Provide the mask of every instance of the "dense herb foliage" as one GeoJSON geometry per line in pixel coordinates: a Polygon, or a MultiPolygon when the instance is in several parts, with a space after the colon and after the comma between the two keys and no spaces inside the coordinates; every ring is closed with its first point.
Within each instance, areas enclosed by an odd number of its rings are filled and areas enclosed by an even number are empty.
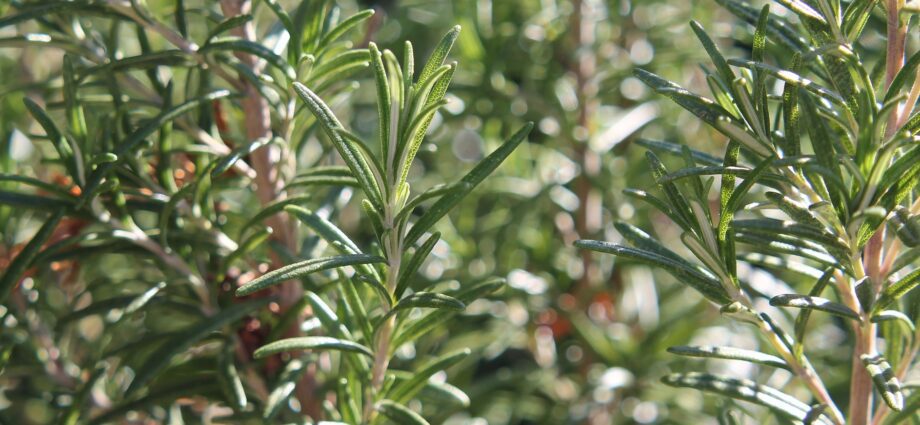
{"type": "MultiPolygon", "coordinates": [[[[354,48],[351,32],[374,14],[370,9],[345,17],[333,2],[303,2],[290,10],[271,0],[259,4],[276,18],[274,26],[258,28],[251,2],[228,0],[198,9],[177,1],[172,9],[154,10],[134,1],[18,3],[0,22],[0,27],[30,24],[44,31],[3,40],[7,45],[51,45],[65,50],[61,72],[50,77],[41,103],[26,96],[23,104],[42,130],[28,137],[47,140],[54,184],[26,174],[4,174],[3,200],[15,219],[45,216],[43,224],[3,268],[0,291],[5,306],[4,361],[18,366],[31,351],[57,389],[59,410],[44,413],[65,423],[105,423],[145,411],[154,419],[182,420],[180,397],[200,396],[229,409],[191,408],[203,417],[221,416],[224,421],[289,421],[298,416],[350,423],[428,423],[406,404],[424,397],[439,409],[463,409],[470,401],[460,389],[430,377],[462,361],[471,350],[419,353],[406,371],[388,367],[396,348],[408,346],[472,302],[502,288],[501,279],[466,283],[460,288],[417,281],[416,274],[440,239],[431,229],[524,141],[531,127],[524,126],[459,180],[421,190],[410,189],[409,172],[458,65],[445,62],[461,28],[452,28],[417,71],[412,44],[406,42],[400,59],[372,43],[354,48]],[[369,68],[375,83],[379,113],[374,144],[345,128],[326,101],[354,94],[353,76],[369,68]],[[361,191],[365,221],[376,237],[355,242],[334,223],[354,190],[361,191]],[[73,274],[58,282],[32,275],[33,266],[44,265],[73,274]],[[112,268],[85,284],[78,275],[93,265],[112,268]],[[175,410],[157,412],[148,408],[166,405],[175,410]],[[32,310],[46,299],[50,309],[32,310]],[[121,42],[130,33],[136,43],[121,42]]],[[[30,404],[16,402],[6,418],[31,416],[30,404]]]]}
{"type": "Polygon", "coordinates": [[[0,420],[0,424],[200,423],[457,424],[920,423],[917,385],[918,311],[917,102],[920,92],[916,2],[897,0],[0,0],[0,420]]]}
{"type": "MultiPolygon", "coordinates": [[[[914,323],[920,314],[915,259],[913,231],[920,211],[916,190],[920,167],[915,105],[920,91],[919,56],[906,51],[912,11],[901,2],[779,1],[786,14],[772,14],[770,4],[758,10],[738,0],[723,0],[722,5],[754,28],[749,58],[726,58],[702,25],[690,23],[713,64],[704,71],[713,98],[702,97],[648,71],[637,69],[635,75],[650,87],[687,110],[730,141],[719,159],[677,144],[656,142],[646,156],[658,190],[656,194],[638,190],[631,193],[655,206],[680,228],[683,252],[624,222],[616,225],[626,245],[581,239],[577,246],[660,268],[720,307],[723,318],[752,325],[762,341],[761,351],[709,346],[675,347],[669,350],[678,355],[738,360],[790,371],[806,393],[725,375],[696,372],[671,374],[662,379],[665,385],[694,388],[765,406],[780,420],[834,424],[900,423],[908,418],[917,419],[917,393],[902,386],[920,348],[914,323]],[[849,331],[845,346],[851,371],[847,391],[831,391],[827,382],[842,365],[812,360],[808,344],[828,334],[813,324],[822,317],[849,331]],[[868,23],[875,13],[886,15],[884,54],[870,40],[879,36],[868,23]],[[670,171],[658,155],[676,156],[681,167],[670,171]],[[767,270],[771,284],[760,284],[753,270],[767,270]]],[[[721,421],[734,424],[738,410],[727,406],[721,421]]]]}

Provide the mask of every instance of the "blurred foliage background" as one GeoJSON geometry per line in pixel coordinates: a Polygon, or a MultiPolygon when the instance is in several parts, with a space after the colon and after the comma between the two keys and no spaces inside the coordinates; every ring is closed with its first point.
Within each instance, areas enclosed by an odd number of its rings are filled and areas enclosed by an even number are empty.
{"type": "MultiPolygon", "coordinates": [[[[421,273],[431,281],[471,282],[491,276],[507,277],[509,285],[499,296],[471,304],[461,316],[397,352],[396,364],[440,346],[473,346],[475,354],[451,371],[450,382],[466,391],[472,400],[468,410],[438,412],[442,424],[706,424],[715,402],[695,392],[664,387],[657,379],[678,366],[664,348],[691,342],[754,344],[716,324],[717,311],[666,276],[640,266],[614,267],[611,257],[591,256],[570,246],[578,238],[618,240],[610,222],[622,219],[676,240],[678,234],[659,216],[622,194],[625,187],[652,187],[639,138],[679,141],[705,151],[720,151],[724,139],[701,127],[695,118],[656,96],[631,74],[639,65],[696,91],[706,90],[699,66],[706,56],[687,25],[691,18],[701,22],[728,53],[747,50],[751,31],[711,1],[631,0],[364,0],[338,2],[345,17],[366,6],[378,10],[354,42],[372,41],[398,52],[407,39],[425,56],[447,29],[458,23],[464,28],[450,59],[459,63],[446,110],[438,115],[418,169],[413,170],[413,186],[455,180],[525,120],[538,123],[528,142],[438,227],[444,236],[421,273]]],[[[94,389],[100,399],[127,381],[124,370],[97,364],[87,345],[103,346],[110,352],[137,353],[153,342],[140,333],[167,334],[195,316],[183,316],[181,302],[142,318],[121,322],[98,310],[75,318],[73,312],[94,302],[141,292],[163,278],[154,263],[133,259],[128,251],[94,253],[89,246],[78,257],[53,262],[31,272],[13,301],[0,312],[5,318],[0,354],[6,365],[0,374],[0,422],[14,424],[50,424],[72,401],[55,377],[92,375],[98,366],[106,376],[94,389]],[[28,303],[37,314],[8,314],[8,309],[22,311],[28,303]]],[[[9,174],[26,174],[67,186],[45,167],[29,135],[42,132],[23,107],[22,96],[43,94],[57,83],[47,78],[61,71],[60,50],[0,46],[0,171],[9,174]]],[[[41,220],[0,206],[0,268],[5,267],[41,224],[41,220]]],[[[355,75],[361,85],[354,94],[336,100],[347,104],[349,127],[362,134],[372,134],[376,111],[370,72],[355,75]]],[[[175,423],[209,423],[193,398],[169,398],[136,408],[149,413],[148,420],[175,423]]],[[[330,208],[348,234],[373,237],[348,189],[324,193],[320,207],[330,208]]],[[[245,191],[237,190],[221,203],[230,221],[251,215],[259,207],[245,191]]],[[[172,0],[147,0],[148,8],[171,20],[172,0]]],[[[77,233],[85,223],[72,219],[56,240],[77,233]]],[[[187,7],[211,8],[208,1],[185,0],[187,7]]],[[[270,22],[274,17],[261,6],[255,19],[270,22]]],[[[232,124],[244,118],[232,110],[226,119],[232,124]]],[[[5,27],[0,38],[16,35],[16,27],[5,27]]],[[[0,11],[6,15],[12,4],[3,0],[0,11]]],[[[194,362],[184,364],[186,373],[195,374],[194,362]]]]}

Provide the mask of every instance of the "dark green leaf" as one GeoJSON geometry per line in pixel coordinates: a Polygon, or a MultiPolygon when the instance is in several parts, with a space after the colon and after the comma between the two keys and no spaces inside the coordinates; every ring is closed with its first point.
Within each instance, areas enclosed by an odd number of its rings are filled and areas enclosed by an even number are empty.
{"type": "Polygon", "coordinates": [[[377,403],[377,410],[395,423],[402,425],[429,425],[429,423],[418,414],[401,404],[388,400],[383,400],[377,403]]]}
{"type": "Polygon", "coordinates": [[[861,359],[871,377],[876,388],[881,395],[886,404],[893,410],[900,411],[904,408],[904,397],[901,391],[901,385],[890,365],[886,359],[879,354],[872,355],[862,354],[861,359]]]}
{"type": "Polygon", "coordinates": [[[125,393],[130,394],[146,386],[161,370],[167,366],[175,356],[186,351],[194,344],[203,338],[229,324],[235,322],[251,312],[269,303],[272,298],[264,298],[236,304],[223,310],[218,313],[180,331],[172,338],[150,354],[144,362],[135,372],[135,376],[125,393]]]}
{"type": "Polygon", "coordinates": [[[756,351],[742,349],[731,347],[705,346],[677,346],[675,347],[669,347],[667,351],[671,353],[684,356],[746,361],[772,367],[790,370],[790,368],[784,360],[778,357],[756,351]]]}
{"type": "Polygon", "coordinates": [[[346,266],[352,266],[360,264],[380,263],[385,261],[383,258],[370,255],[358,254],[330,257],[316,258],[289,265],[272,271],[261,276],[239,287],[236,291],[236,296],[244,296],[258,291],[282,282],[299,278],[315,272],[346,266]]]}
{"type": "Polygon", "coordinates": [[[358,353],[373,357],[373,354],[370,349],[357,343],[337,338],[315,336],[313,337],[298,337],[285,339],[273,342],[263,346],[256,350],[253,354],[254,358],[259,359],[278,353],[284,352],[306,350],[329,350],[358,353]]]}

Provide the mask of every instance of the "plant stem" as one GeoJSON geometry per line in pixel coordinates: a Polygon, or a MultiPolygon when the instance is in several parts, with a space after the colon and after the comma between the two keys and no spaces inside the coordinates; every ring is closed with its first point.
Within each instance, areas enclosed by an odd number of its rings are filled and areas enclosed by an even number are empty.
{"type": "MultiPolygon", "coordinates": [[[[873,386],[870,375],[864,369],[861,357],[866,354],[873,355],[876,351],[876,324],[871,322],[868,309],[858,305],[862,323],[854,327],[856,342],[852,356],[849,417],[852,425],[865,425],[870,424],[873,394],[873,386]]],[[[886,52],[886,88],[888,88],[903,65],[906,27],[902,28],[900,24],[900,0],[887,0],[887,32],[888,40],[886,52]]],[[[873,300],[884,285],[884,278],[881,274],[885,260],[881,257],[884,244],[884,229],[880,229],[872,236],[863,251],[862,260],[855,258],[853,262],[857,281],[868,276],[873,300]]],[[[896,111],[889,118],[886,135],[890,136],[896,132],[900,117],[896,111]]]]}
{"type": "MultiPolygon", "coordinates": [[[[575,230],[578,238],[583,239],[588,238],[596,231],[599,205],[592,189],[591,178],[600,172],[600,159],[598,154],[588,147],[593,105],[593,99],[597,89],[592,80],[596,72],[596,57],[592,49],[595,41],[595,7],[590,0],[576,0],[573,2],[572,29],[575,36],[575,61],[569,66],[576,79],[576,95],[578,104],[576,125],[572,141],[575,152],[575,159],[581,168],[581,172],[577,177],[575,183],[575,192],[580,202],[574,218],[575,230]]],[[[581,250],[582,274],[575,295],[598,278],[599,270],[592,260],[591,250],[581,250]]]]}
{"type": "MultiPolygon", "coordinates": [[[[391,340],[396,324],[396,315],[390,315],[386,321],[382,324],[377,334],[370,385],[365,392],[363,416],[363,424],[369,424],[374,415],[377,394],[382,387],[390,358],[391,340]]],[[[403,237],[404,237],[402,228],[394,228],[394,213],[396,206],[396,191],[392,190],[389,198],[384,208],[384,220],[385,228],[389,230],[385,248],[388,261],[386,284],[387,291],[392,297],[395,293],[401,268],[403,237]]],[[[389,312],[390,306],[383,302],[384,314],[389,312]]]]}
{"type": "MultiPolygon", "coordinates": [[[[281,189],[283,183],[278,162],[284,156],[279,146],[268,146],[251,153],[252,166],[255,172],[256,194],[263,207],[286,198],[286,194],[281,189]]],[[[240,101],[243,110],[246,138],[251,141],[272,136],[271,119],[271,111],[267,101],[249,81],[241,78],[239,82],[245,98],[240,101]]],[[[321,413],[321,405],[314,393],[314,374],[311,369],[302,378],[300,384],[296,386],[296,397],[303,407],[304,413],[317,419],[321,413]]],[[[276,214],[268,219],[268,224],[274,229],[273,236],[286,248],[292,252],[296,252],[295,225],[286,214],[276,214]]],[[[295,280],[282,283],[280,291],[280,300],[281,314],[296,305],[303,296],[304,291],[301,283],[295,280]]],[[[252,0],[221,0],[220,6],[224,15],[228,18],[250,13],[252,8],[252,0]]],[[[253,55],[237,51],[236,57],[257,75],[261,72],[258,59],[253,55]]],[[[256,41],[256,30],[251,21],[233,30],[236,35],[246,40],[256,41]]],[[[294,337],[300,334],[299,328],[295,326],[285,331],[285,336],[294,337]]],[[[273,251],[272,260],[276,267],[280,267],[284,261],[273,251]]]]}

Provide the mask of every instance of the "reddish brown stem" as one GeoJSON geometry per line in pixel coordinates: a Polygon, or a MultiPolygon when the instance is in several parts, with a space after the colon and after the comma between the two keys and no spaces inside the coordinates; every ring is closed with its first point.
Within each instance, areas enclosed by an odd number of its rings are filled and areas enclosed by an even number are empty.
{"type": "MultiPolygon", "coordinates": [[[[286,195],[281,189],[280,166],[278,162],[282,155],[279,146],[271,145],[251,153],[252,168],[255,170],[256,194],[263,207],[284,199],[286,195]]],[[[245,119],[244,123],[247,141],[252,141],[262,138],[272,137],[271,120],[271,111],[268,103],[248,80],[241,79],[244,97],[241,104],[245,119]]],[[[319,418],[321,407],[319,398],[314,396],[315,383],[313,373],[307,372],[296,389],[296,396],[306,414],[314,418],[319,418]]],[[[272,236],[293,253],[296,248],[296,243],[294,223],[285,214],[278,214],[268,219],[268,223],[275,231],[272,236]]],[[[299,281],[290,281],[282,284],[280,291],[280,304],[282,314],[297,303],[303,296],[303,289],[299,281]]],[[[252,4],[251,0],[221,0],[220,6],[226,18],[251,13],[252,4]]],[[[251,21],[234,29],[235,35],[250,41],[257,41],[255,27],[251,21]]],[[[256,57],[239,51],[236,56],[257,75],[261,71],[256,57]]],[[[285,332],[288,337],[299,335],[299,327],[295,326],[285,332]]],[[[273,254],[272,258],[275,268],[282,266],[283,262],[277,254],[273,254]]]]}
{"type": "MultiPolygon", "coordinates": [[[[592,80],[596,71],[596,57],[592,49],[595,38],[595,24],[593,20],[593,6],[588,2],[576,0],[573,3],[572,27],[575,37],[576,55],[571,70],[576,79],[576,95],[578,100],[577,121],[572,140],[575,152],[575,158],[581,167],[581,173],[577,178],[575,184],[575,193],[580,202],[574,218],[576,232],[579,238],[589,238],[595,231],[593,223],[599,215],[597,203],[592,197],[591,178],[600,172],[600,158],[588,145],[594,103],[593,99],[597,90],[592,80]]],[[[598,278],[598,273],[592,259],[591,250],[580,250],[583,267],[583,273],[576,292],[587,287],[598,278]]]]}

